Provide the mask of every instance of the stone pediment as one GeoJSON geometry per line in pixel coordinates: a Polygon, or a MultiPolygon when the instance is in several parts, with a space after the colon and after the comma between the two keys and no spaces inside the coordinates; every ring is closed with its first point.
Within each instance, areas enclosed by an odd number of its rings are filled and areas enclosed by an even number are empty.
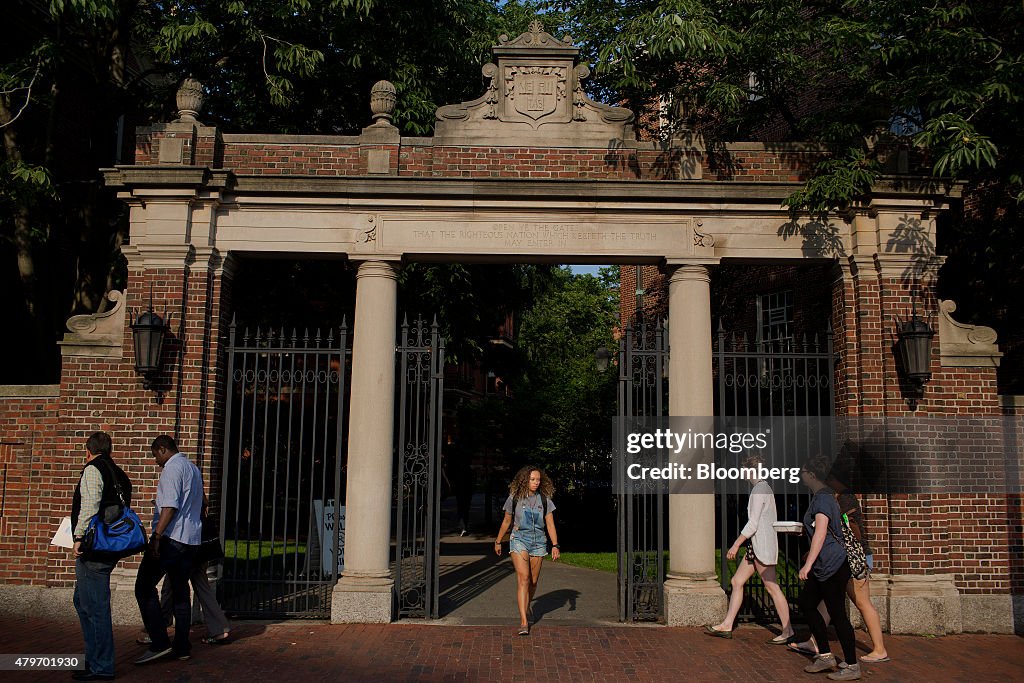
{"type": "Polygon", "coordinates": [[[544,31],[539,21],[533,21],[529,30],[512,40],[503,35],[492,49],[495,62],[486,64],[482,71],[487,83],[485,94],[474,101],[440,107],[436,112],[435,145],[502,146],[606,147],[611,143],[634,139],[632,124],[634,117],[632,110],[596,103],[587,96],[581,84],[591,73],[586,65],[577,63],[580,52],[566,35],[561,41],[544,31]]]}

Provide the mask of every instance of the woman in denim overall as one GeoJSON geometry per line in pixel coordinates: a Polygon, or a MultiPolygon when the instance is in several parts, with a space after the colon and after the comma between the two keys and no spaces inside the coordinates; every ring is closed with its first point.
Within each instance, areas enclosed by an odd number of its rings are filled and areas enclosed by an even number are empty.
{"type": "Polygon", "coordinates": [[[543,560],[547,553],[547,545],[549,536],[552,543],[552,559],[558,561],[560,553],[552,512],[557,508],[551,499],[554,489],[551,481],[543,471],[536,467],[526,466],[519,470],[510,485],[510,494],[503,507],[505,514],[494,547],[497,555],[501,556],[501,540],[511,526],[510,553],[517,576],[517,600],[521,621],[519,636],[529,635],[528,615],[532,617],[531,602],[535,593],[543,560]]]}

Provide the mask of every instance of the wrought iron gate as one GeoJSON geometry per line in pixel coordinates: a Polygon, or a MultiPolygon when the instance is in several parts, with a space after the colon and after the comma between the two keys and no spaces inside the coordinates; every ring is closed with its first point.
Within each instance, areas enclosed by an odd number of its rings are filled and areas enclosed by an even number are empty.
{"type": "MultiPolygon", "coordinates": [[[[618,604],[620,621],[660,621],[664,618],[665,542],[665,526],[666,506],[665,495],[657,492],[638,494],[634,488],[626,490],[621,485],[617,495],[618,513],[618,604]]],[[[666,327],[660,322],[655,325],[642,322],[624,329],[619,348],[619,383],[618,404],[620,417],[660,417],[667,414],[667,383],[665,379],[668,359],[666,327]]],[[[619,482],[625,481],[625,458],[616,458],[616,477],[619,482]]],[[[624,445],[619,443],[619,453],[625,453],[624,445]]]]}
{"type": "MultiPolygon", "coordinates": [[[[799,340],[788,338],[769,341],[748,342],[746,335],[727,334],[720,323],[715,344],[715,372],[717,376],[717,414],[723,417],[744,418],[797,417],[830,417],[834,415],[834,361],[832,331],[828,329],[823,342],[817,334],[810,340],[805,336],[799,340]]],[[[748,488],[745,482],[731,482],[725,492],[719,494],[719,548],[721,552],[719,575],[723,589],[728,591],[731,577],[726,552],[745,522],[748,488]]],[[[779,536],[780,543],[777,570],[778,581],[794,610],[800,584],[798,577],[802,538],[786,534],[779,536]]],[[[746,584],[742,616],[763,619],[774,614],[772,602],[757,576],[746,584]]],[[[800,520],[809,502],[810,494],[776,493],[779,520],[800,520]]],[[[812,434],[789,434],[789,440],[811,443],[812,434]]],[[[809,430],[813,421],[800,421],[795,427],[809,430]]],[[[820,439],[820,432],[815,431],[813,438],[820,439]]]]}
{"type": "Polygon", "coordinates": [[[343,557],[339,557],[339,545],[343,543],[343,524],[339,524],[343,492],[341,478],[345,449],[343,436],[348,368],[348,330],[345,323],[323,336],[318,329],[315,334],[258,329],[252,336],[247,328],[239,341],[234,320],[230,327],[224,460],[221,480],[220,525],[225,553],[222,581],[222,606],[231,615],[256,618],[330,618],[332,589],[343,557]]]}
{"type": "Polygon", "coordinates": [[[399,618],[410,617],[438,618],[438,575],[440,526],[440,468],[439,464],[442,412],[444,356],[444,344],[436,318],[429,327],[421,316],[411,325],[403,318],[397,352],[399,390],[396,483],[397,552],[395,574],[395,599],[399,618]]]}

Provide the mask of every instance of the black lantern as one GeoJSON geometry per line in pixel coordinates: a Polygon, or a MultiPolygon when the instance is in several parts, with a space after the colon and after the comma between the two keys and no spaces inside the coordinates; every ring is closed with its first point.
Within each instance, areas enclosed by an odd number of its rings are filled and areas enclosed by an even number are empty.
{"type": "Polygon", "coordinates": [[[163,319],[152,310],[152,300],[148,309],[131,322],[135,352],[135,371],[143,377],[143,386],[147,389],[153,389],[155,382],[155,376],[160,372],[162,353],[162,347],[167,330],[167,326],[163,319]]]}
{"type": "Polygon", "coordinates": [[[931,379],[930,367],[932,339],[935,333],[926,322],[917,316],[916,310],[910,320],[897,325],[897,341],[895,347],[897,357],[906,379],[920,388],[931,379]]]}
{"type": "Polygon", "coordinates": [[[596,350],[595,357],[596,367],[599,372],[604,373],[607,369],[609,365],[611,355],[609,351],[606,347],[602,346],[596,350]]]}

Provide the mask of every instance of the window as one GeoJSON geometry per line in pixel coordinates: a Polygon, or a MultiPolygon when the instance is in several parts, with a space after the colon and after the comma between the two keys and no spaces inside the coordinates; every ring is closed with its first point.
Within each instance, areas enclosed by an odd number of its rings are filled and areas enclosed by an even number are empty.
{"type": "Polygon", "coordinates": [[[758,328],[758,342],[793,341],[793,311],[792,294],[791,290],[759,296],[757,301],[759,323],[758,328]]]}

